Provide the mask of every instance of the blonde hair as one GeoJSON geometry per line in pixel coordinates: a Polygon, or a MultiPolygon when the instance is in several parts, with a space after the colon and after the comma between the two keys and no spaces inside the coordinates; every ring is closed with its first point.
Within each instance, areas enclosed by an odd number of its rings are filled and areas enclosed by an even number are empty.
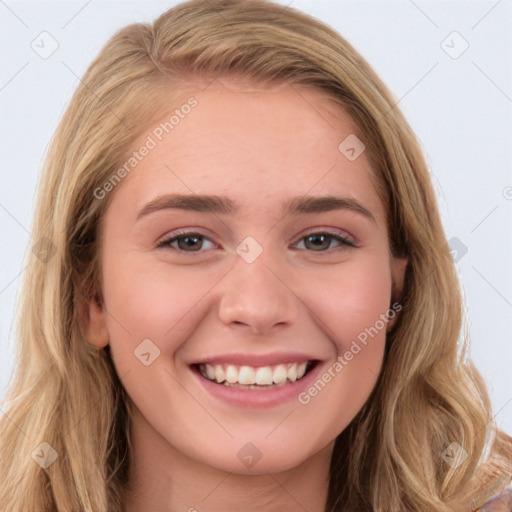
{"type": "Polygon", "coordinates": [[[391,252],[409,259],[398,321],[388,334],[383,369],[369,399],[353,421],[337,438],[332,456],[327,511],[352,510],[444,512],[475,510],[510,481],[512,470],[512,438],[495,426],[485,382],[467,355],[467,334],[458,279],[443,230],[428,170],[418,141],[396,104],[397,100],[354,48],[330,27],[298,11],[263,0],[192,0],[169,10],[151,24],[135,24],[120,30],[105,46],[85,74],[53,138],[43,169],[30,242],[45,250],[29,252],[17,318],[17,348],[15,369],[4,401],[5,415],[0,424],[0,508],[7,512],[119,512],[131,458],[130,433],[131,404],[111,361],[109,349],[97,350],[84,340],[81,327],[83,304],[94,296],[101,298],[97,232],[109,200],[97,200],[93,192],[113,176],[133,142],[163,106],[162,93],[181,83],[236,75],[254,83],[284,82],[312,86],[326,92],[351,115],[358,127],[372,165],[377,190],[386,208],[391,252]],[[458,443],[467,453],[466,461],[453,468],[441,456],[451,443],[458,443]],[[52,454],[44,443],[48,443],[59,457],[45,468],[35,462],[39,453],[52,454]]]}

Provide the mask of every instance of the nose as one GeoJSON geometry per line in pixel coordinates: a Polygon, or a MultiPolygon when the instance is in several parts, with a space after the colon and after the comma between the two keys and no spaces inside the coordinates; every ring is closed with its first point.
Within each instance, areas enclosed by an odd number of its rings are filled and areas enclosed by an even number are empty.
{"type": "Polygon", "coordinates": [[[276,327],[290,325],[294,323],[299,313],[299,300],[286,282],[285,273],[274,265],[268,267],[262,255],[250,264],[240,257],[235,260],[234,265],[224,280],[222,293],[219,304],[219,318],[227,326],[250,329],[254,334],[268,334],[276,327]]]}

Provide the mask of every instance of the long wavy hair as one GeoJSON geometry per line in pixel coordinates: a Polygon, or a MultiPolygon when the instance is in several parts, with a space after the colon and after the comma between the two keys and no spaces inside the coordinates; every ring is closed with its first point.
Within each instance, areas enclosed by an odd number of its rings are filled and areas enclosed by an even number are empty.
{"type": "Polygon", "coordinates": [[[512,476],[512,438],[496,426],[484,380],[468,356],[468,336],[460,284],[438,211],[436,198],[420,143],[397,106],[398,101],[359,53],[333,29],[302,12],[263,0],[192,0],[168,10],[151,24],[132,24],[114,35],[91,64],[75,92],[49,147],[40,181],[24,280],[16,310],[17,343],[15,367],[2,405],[5,413],[0,424],[0,509],[4,512],[120,512],[131,458],[130,432],[131,404],[112,363],[109,347],[99,350],[87,343],[82,326],[84,304],[93,297],[101,297],[98,231],[111,195],[100,201],[93,192],[114,176],[134,141],[166,106],[164,97],[169,91],[215,78],[237,76],[256,84],[275,83],[312,86],[328,93],[354,120],[364,141],[377,192],[386,208],[391,254],[409,259],[398,320],[387,336],[384,363],[377,384],[361,411],[335,441],[331,462],[327,512],[350,510],[444,512],[475,510],[507,485],[512,476]],[[442,454],[452,449],[468,457],[459,464],[448,464],[442,454]]]}

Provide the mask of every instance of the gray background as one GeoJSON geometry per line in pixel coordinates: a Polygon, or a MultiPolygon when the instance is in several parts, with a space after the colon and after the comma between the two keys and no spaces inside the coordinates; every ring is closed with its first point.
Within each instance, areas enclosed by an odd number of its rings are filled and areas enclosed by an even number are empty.
{"type": "MultiPolygon", "coordinates": [[[[453,248],[458,250],[457,265],[465,296],[471,339],[471,355],[488,384],[498,425],[512,434],[512,274],[510,270],[512,253],[512,1],[432,1],[408,0],[386,1],[282,0],[283,5],[290,5],[311,14],[335,28],[365,57],[394,93],[402,110],[420,139],[430,167],[447,236],[453,248]]],[[[48,142],[81,76],[106,41],[118,29],[132,22],[150,21],[178,2],[91,1],[29,2],[0,0],[0,29],[2,66],[0,72],[0,297],[0,394],[2,398],[12,369],[15,344],[12,327],[12,318],[17,288],[23,271],[36,184],[48,142]],[[58,45],[51,55],[43,54],[58,45]]]]}

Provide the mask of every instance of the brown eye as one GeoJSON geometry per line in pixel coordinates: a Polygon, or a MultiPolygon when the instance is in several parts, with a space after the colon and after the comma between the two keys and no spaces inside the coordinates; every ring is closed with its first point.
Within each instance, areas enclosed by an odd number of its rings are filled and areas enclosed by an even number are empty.
{"type": "Polygon", "coordinates": [[[201,237],[195,236],[190,236],[188,235],[186,236],[177,237],[178,247],[182,250],[191,250],[196,251],[202,247],[202,242],[201,237]]]}
{"type": "Polygon", "coordinates": [[[321,234],[315,234],[309,236],[305,238],[305,246],[315,251],[321,251],[329,248],[332,239],[329,235],[321,234]]]}
{"type": "Polygon", "coordinates": [[[169,238],[163,240],[157,244],[157,248],[166,248],[166,247],[178,250],[184,252],[201,252],[205,240],[207,240],[211,243],[208,238],[199,233],[189,232],[177,234],[169,238]]]}
{"type": "Polygon", "coordinates": [[[336,234],[319,232],[320,233],[313,233],[303,237],[300,241],[304,240],[304,244],[305,248],[315,252],[324,252],[329,249],[333,248],[331,246],[333,239],[337,244],[337,246],[343,246],[357,247],[352,241],[345,237],[336,234]]]}

